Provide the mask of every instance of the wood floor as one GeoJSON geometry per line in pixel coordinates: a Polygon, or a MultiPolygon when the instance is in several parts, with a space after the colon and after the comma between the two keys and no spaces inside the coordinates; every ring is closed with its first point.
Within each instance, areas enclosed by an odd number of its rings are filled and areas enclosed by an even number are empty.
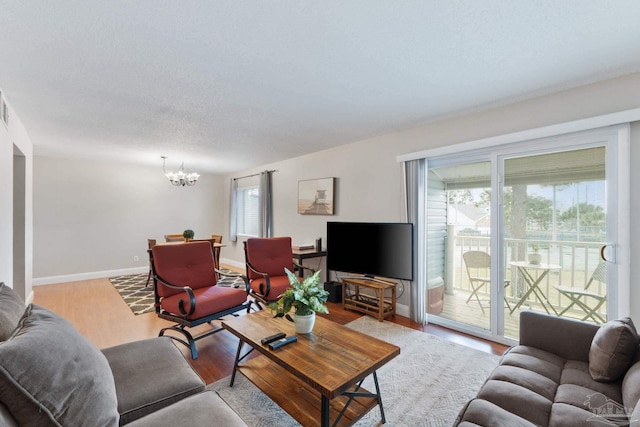
{"type": "MultiPolygon", "coordinates": [[[[153,313],[134,315],[107,278],[34,287],[34,303],[49,308],[68,320],[87,338],[100,348],[157,336],[160,329],[171,324],[159,318],[153,313]]],[[[187,359],[207,384],[230,375],[232,369],[238,342],[236,338],[225,330],[197,342],[199,358],[193,361],[186,347],[179,345],[187,359]]],[[[433,334],[445,339],[489,353],[501,354],[506,350],[505,346],[466,335],[433,325],[420,325],[404,317],[397,315],[387,320],[407,327],[433,334]]],[[[328,303],[330,314],[326,317],[340,324],[345,324],[358,318],[361,314],[344,310],[341,304],[328,303]]],[[[201,325],[202,331],[210,326],[201,325]]]]}

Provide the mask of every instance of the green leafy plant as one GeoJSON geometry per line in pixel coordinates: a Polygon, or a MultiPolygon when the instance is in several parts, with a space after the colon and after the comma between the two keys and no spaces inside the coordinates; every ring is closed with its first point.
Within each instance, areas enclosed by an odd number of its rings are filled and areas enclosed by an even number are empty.
{"type": "Polygon", "coordinates": [[[537,244],[532,244],[531,246],[533,253],[537,253],[539,252],[539,248],[537,244]]]}
{"type": "Polygon", "coordinates": [[[294,321],[288,314],[291,309],[295,307],[295,313],[299,315],[309,315],[314,312],[325,313],[329,313],[326,303],[329,293],[319,286],[320,278],[320,271],[315,272],[312,276],[308,276],[301,283],[295,274],[285,268],[291,287],[281,294],[278,301],[267,305],[275,313],[275,317],[284,317],[291,321],[294,321]]]}
{"type": "Polygon", "coordinates": [[[186,239],[193,239],[195,234],[193,230],[189,229],[185,229],[183,233],[183,237],[186,239]]]}

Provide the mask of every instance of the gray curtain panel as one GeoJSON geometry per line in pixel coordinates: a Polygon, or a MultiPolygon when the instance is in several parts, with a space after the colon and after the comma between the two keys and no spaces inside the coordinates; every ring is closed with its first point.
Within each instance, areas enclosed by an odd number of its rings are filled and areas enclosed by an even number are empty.
{"type": "Polygon", "coordinates": [[[237,198],[238,180],[234,178],[231,180],[230,197],[230,226],[229,237],[230,241],[235,242],[237,241],[237,198]]]}
{"type": "Polygon", "coordinates": [[[414,279],[410,284],[410,319],[421,324],[425,323],[427,319],[426,313],[427,309],[426,277],[425,262],[426,258],[425,247],[425,233],[426,223],[424,214],[425,210],[425,159],[411,160],[404,163],[406,210],[406,217],[408,222],[414,225],[413,231],[414,235],[413,243],[414,247],[413,254],[413,258],[414,279]]]}
{"type": "Polygon", "coordinates": [[[264,171],[260,174],[259,195],[259,229],[260,237],[273,237],[273,227],[272,184],[272,175],[273,171],[264,171]]]}

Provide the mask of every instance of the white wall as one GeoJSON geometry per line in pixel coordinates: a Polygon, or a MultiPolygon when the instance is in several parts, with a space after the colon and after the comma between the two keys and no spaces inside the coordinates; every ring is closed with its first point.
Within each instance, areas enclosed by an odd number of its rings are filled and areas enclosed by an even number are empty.
{"type": "MultiPolygon", "coordinates": [[[[272,164],[228,176],[225,183],[225,192],[229,191],[230,178],[252,173],[266,169],[278,169],[274,175],[275,235],[291,235],[296,243],[313,242],[316,237],[326,237],[325,227],[326,221],[340,220],[377,221],[403,221],[402,172],[396,160],[397,155],[494,136],[626,110],[640,107],[640,73],[623,77],[506,106],[424,124],[413,128],[302,157],[272,164]],[[296,208],[297,180],[334,176],[338,178],[336,201],[337,216],[313,216],[299,215],[296,208]]],[[[634,223],[632,228],[631,277],[640,277],[640,266],[634,262],[640,252],[640,225],[634,223]]],[[[640,164],[640,123],[634,123],[631,129],[631,164],[640,164]]],[[[227,247],[223,257],[240,265],[243,261],[242,240],[239,236],[238,244],[227,247]]],[[[636,283],[631,283],[632,316],[640,319],[640,291],[636,283]]],[[[640,168],[634,167],[631,173],[632,189],[640,185],[640,168]]],[[[640,199],[632,194],[631,211],[640,211],[640,199]]],[[[398,300],[402,304],[408,304],[408,294],[398,300]]],[[[228,230],[228,218],[225,219],[225,230],[228,230]]]]}
{"type": "Polygon", "coordinates": [[[194,229],[197,238],[209,238],[212,233],[222,231],[224,221],[220,207],[223,191],[222,178],[203,174],[194,187],[175,187],[163,176],[161,159],[156,167],[141,166],[133,164],[52,158],[36,156],[34,162],[34,262],[33,273],[36,284],[42,284],[129,273],[148,270],[147,238],[155,238],[162,241],[165,233],[180,233],[187,228],[194,229]]]}
{"type": "Polygon", "coordinates": [[[9,101],[7,101],[9,116],[9,127],[0,120],[0,282],[4,282],[15,289],[18,294],[26,301],[31,300],[32,288],[32,179],[32,157],[33,147],[26,131],[19,118],[13,110],[9,101]],[[18,152],[23,157],[20,161],[24,172],[24,182],[17,184],[18,190],[24,192],[20,197],[24,202],[23,208],[18,209],[18,215],[14,215],[14,152],[18,152]],[[14,219],[18,225],[18,233],[14,233],[14,219]]]}

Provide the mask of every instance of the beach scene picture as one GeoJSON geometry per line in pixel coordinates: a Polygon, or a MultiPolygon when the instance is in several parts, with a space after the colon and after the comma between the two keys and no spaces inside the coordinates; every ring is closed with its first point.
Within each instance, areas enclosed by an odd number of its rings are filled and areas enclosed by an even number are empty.
{"type": "Polygon", "coordinates": [[[334,215],[334,183],[335,177],[318,179],[304,180],[299,181],[298,190],[298,213],[310,215],[334,215]]]}

